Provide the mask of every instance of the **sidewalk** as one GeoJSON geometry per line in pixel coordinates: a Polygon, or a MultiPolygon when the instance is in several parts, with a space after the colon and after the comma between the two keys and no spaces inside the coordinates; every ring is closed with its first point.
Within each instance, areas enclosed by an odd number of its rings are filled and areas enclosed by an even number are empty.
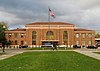
{"type": "Polygon", "coordinates": [[[93,53],[96,52],[100,52],[100,49],[78,49],[76,50],[75,51],[81,54],[83,54],[90,57],[100,60],[100,54],[93,53]]]}
{"type": "MultiPolygon", "coordinates": [[[[0,60],[2,60],[10,57],[15,55],[20,54],[26,51],[22,50],[18,49],[20,50],[17,49],[7,49],[6,51],[5,49],[5,54],[1,55],[0,56],[0,60]]],[[[0,54],[2,51],[3,50],[0,50],[0,54]]]]}

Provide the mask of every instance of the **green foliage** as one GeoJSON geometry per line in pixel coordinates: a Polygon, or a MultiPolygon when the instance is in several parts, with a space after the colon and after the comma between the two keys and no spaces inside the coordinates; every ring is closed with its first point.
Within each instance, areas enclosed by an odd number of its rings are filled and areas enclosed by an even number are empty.
{"type": "Polygon", "coordinates": [[[56,52],[54,51],[51,51],[47,52],[26,52],[22,54],[17,55],[0,61],[0,71],[100,71],[100,61],[87,56],[85,56],[81,54],[75,52],[69,51],[65,52],[67,51],[59,51],[61,52],[57,51],[56,52]]]}
{"type": "Polygon", "coordinates": [[[0,43],[6,44],[6,41],[4,31],[8,29],[7,24],[4,22],[0,22],[0,43]]]}
{"type": "Polygon", "coordinates": [[[98,38],[100,38],[100,32],[96,33],[95,37],[98,38]]]}

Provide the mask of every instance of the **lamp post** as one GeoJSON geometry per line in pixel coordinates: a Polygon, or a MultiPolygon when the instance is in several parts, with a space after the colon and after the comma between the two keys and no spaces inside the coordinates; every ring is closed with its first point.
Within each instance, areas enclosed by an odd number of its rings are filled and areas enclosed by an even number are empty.
{"type": "MultiPolygon", "coordinates": [[[[5,40],[2,41],[4,41],[3,46],[3,52],[5,52],[5,40]]],[[[3,34],[5,38],[4,32],[5,27],[6,28],[3,24],[3,34]]]]}

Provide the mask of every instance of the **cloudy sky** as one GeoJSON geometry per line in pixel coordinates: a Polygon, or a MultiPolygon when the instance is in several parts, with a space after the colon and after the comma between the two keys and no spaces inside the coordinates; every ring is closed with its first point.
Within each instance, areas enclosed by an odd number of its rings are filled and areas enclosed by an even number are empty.
{"type": "Polygon", "coordinates": [[[0,0],[0,21],[2,21],[7,22],[10,29],[13,28],[18,28],[16,27],[20,28],[24,26],[25,24],[33,22],[48,21],[48,6],[50,7],[53,12],[54,12],[56,17],[55,19],[51,18],[51,21],[59,21],[66,22],[74,24],[78,27],[80,27],[90,29],[100,30],[100,0],[0,0]]]}

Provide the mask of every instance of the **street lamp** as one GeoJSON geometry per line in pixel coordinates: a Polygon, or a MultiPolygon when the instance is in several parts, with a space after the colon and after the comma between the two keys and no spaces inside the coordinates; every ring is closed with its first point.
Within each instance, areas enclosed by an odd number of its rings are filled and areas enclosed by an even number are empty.
{"type": "MultiPolygon", "coordinates": [[[[3,52],[5,52],[5,41],[4,43],[3,52]]],[[[4,29],[7,28],[3,25],[3,28],[4,29]]],[[[4,33],[4,31],[3,29],[3,33],[4,33]]],[[[5,35],[4,36],[5,38],[5,35]]]]}

